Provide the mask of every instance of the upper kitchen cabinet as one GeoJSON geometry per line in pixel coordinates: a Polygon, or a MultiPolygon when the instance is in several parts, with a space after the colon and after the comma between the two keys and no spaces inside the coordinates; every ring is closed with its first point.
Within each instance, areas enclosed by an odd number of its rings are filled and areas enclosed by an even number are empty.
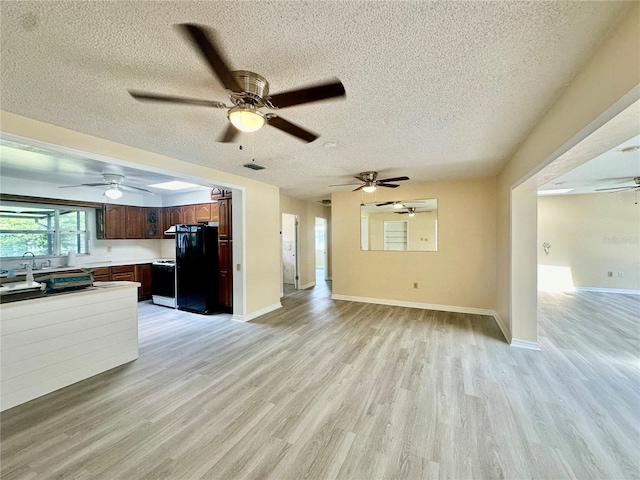
{"type": "MultiPolygon", "coordinates": [[[[97,216],[98,219],[103,221],[103,226],[102,230],[104,233],[104,239],[125,239],[125,224],[126,226],[125,213],[126,207],[122,205],[117,205],[105,204],[103,207],[103,214],[97,216]]],[[[101,228],[97,228],[97,231],[100,232],[101,228]]]]}
{"type": "Polygon", "coordinates": [[[146,224],[145,217],[145,209],[141,207],[129,206],[125,206],[126,217],[125,238],[130,239],[141,239],[145,238],[145,228],[146,224]]]}
{"type": "Polygon", "coordinates": [[[161,238],[163,233],[162,228],[162,221],[161,208],[157,207],[148,207],[144,209],[145,217],[145,226],[144,239],[157,239],[161,238]]]}
{"type": "Polygon", "coordinates": [[[218,221],[218,205],[217,201],[212,203],[200,204],[196,204],[195,207],[196,222],[201,223],[206,223],[212,221],[218,221]]]}
{"type": "Polygon", "coordinates": [[[172,207],[165,207],[169,212],[169,222],[166,226],[167,229],[169,226],[174,225],[185,223],[183,220],[182,207],[178,206],[172,207]]]}
{"type": "Polygon", "coordinates": [[[209,222],[211,219],[211,208],[212,204],[207,203],[203,204],[195,204],[195,218],[196,222],[209,222]]]}
{"type": "Polygon", "coordinates": [[[196,205],[184,205],[180,208],[182,208],[182,220],[184,224],[193,224],[197,223],[196,216],[196,205]]]}

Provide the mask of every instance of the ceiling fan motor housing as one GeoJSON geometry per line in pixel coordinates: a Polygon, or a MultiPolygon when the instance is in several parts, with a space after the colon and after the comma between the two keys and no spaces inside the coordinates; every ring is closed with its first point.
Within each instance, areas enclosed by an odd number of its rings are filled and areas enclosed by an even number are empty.
{"type": "Polygon", "coordinates": [[[124,177],[124,176],[119,174],[103,173],[103,181],[106,183],[119,185],[123,183],[124,177]]]}
{"type": "Polygon", "coordinates": [[[244,92],[236,92],[232,93],[231,98],[234,104],[239,105],[239,104],[248,103],[258,107],[264,106],[269,93],[269,85],[267,80],[259,74],[253,72],[242,70],[232,72],[243,91],[244,92]]]}

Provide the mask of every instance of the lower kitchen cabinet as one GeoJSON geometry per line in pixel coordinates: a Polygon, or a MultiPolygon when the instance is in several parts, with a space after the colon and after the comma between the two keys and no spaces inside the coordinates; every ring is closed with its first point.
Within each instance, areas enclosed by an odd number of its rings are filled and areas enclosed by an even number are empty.
{"type": "Polygon", "coordinates": [[[110,268],[108,267],[101,267],[93,269],[93,275],[94,281],[110,281],[111,279],[110,268]]]}
{"type": "Polygon", "coordinates": [[[135,280],[135,265],[125,265],[123,266],[117,266],[111,267],[111,281],[129,281],[133,282],[137,280],[135,280]]]}
{"type": "Polygon", "coordinates": [[[135,281],[141,283],[141,287],[139,287],[138,294],[138,301],[150,299],[152,294],[152,283],[151,264],[140,264],[135,266],[135,281]]]}

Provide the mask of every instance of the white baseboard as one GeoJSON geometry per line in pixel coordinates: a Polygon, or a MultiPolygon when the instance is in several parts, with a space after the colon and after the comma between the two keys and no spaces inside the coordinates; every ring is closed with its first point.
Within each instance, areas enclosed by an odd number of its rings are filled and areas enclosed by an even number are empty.
{"type": "Polygon", "coordinates": [[[274,304],[263,308],[259,310],[255,311],[243,316],[239,315],[233,315],[232,320],[247,322],[278,309],[282,307],[282,303],[278,302],[274,304]]]}
{"type": "Polygon", "coordinates": [[[533,350],[537,351],[541,351],[541,350],[537,342],[533,342],[519,339],[516,338],[512,338],[510,344],[510,345],[514,347],[533,350]]]}
{"type": "Polygon", "coordinates": [[[337,300],[342,300],[366,303],[369,303],[423,309],[461,313],[467,313],[491,316],[494,316],[495,311],[486,309],[482,309],[470,307],[464,307],[445,305],[432,304],[417,302],[412,302],[377,298],[353,296],[336,294],[332,294],[331,298],[337,300]]]}
{"type": "Polygon", "coordinates": [[[302,290],[314,287],[316,284],[315,282],[311,282],[300,286],[299,289],[302,290]]]}
{"type": "Polygon", "coordinates": [[[594,287],[576,286],[575,289],[577,291],[589,292],[610,293],[624,294],[633,295],[640,295],[640,290],[630,289],[604,288],[606,287],[594,287]]]}
{"type": "Polygon", "coordinates": [[[493,316],[507,343],[511,344],[511,337],[509,329],[506,326],[497,311],[493,311],[493,316]]]}

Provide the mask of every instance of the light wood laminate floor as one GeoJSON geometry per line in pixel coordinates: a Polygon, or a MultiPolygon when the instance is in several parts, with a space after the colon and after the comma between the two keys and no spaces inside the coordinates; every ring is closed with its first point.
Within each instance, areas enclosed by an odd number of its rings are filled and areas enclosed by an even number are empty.
{"type": "Polygon", "coordinates": [[[310,291],[298,291],[284,299],[284,308],[246,324],[232,321],[228,315],[206,317],[140,303],[140,358],[132,363],[2,413],[2,478],[199,479],[294,479],[542,478],[547,479],[638,478],[640,434],[639,321],[640,297],[592,293],[544,294],[540,296],[540,353],[509,347],[491,317],[330,300],[325,282],[310,291]]]}

